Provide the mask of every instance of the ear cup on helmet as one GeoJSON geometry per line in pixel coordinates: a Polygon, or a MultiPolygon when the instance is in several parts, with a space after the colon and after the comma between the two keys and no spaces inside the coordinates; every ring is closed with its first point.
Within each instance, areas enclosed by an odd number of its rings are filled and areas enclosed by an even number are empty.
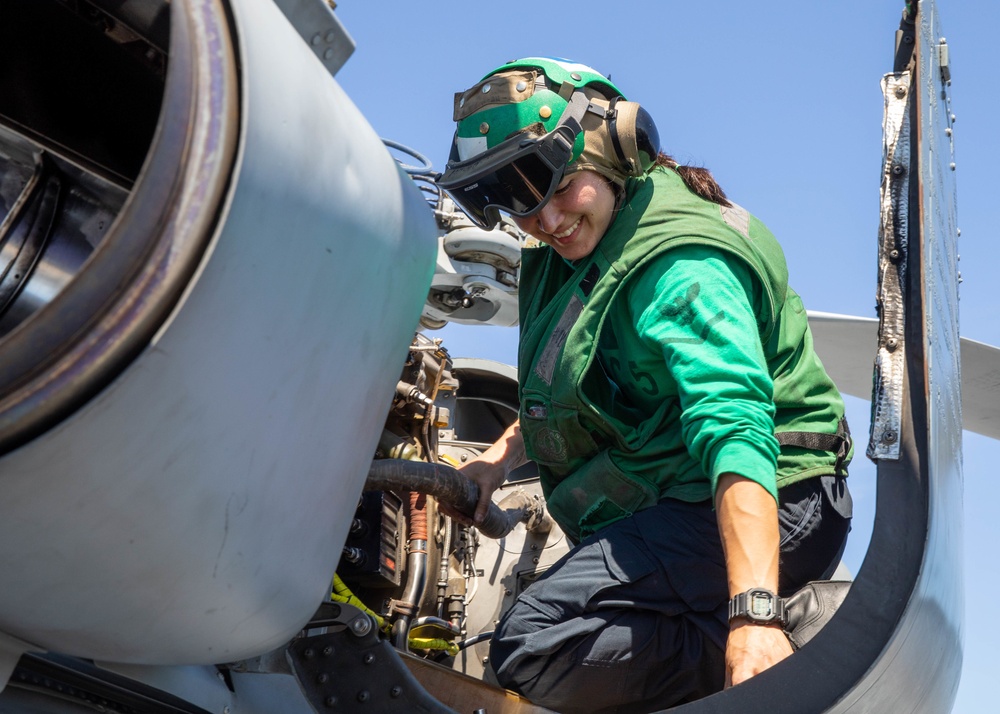
{"type": "Polygon", "coordinates": [[[659,150],[659,136],[654,122],[650,114],[637,103],[615,99],[610,106],[609,131],[615,151],[625,173],[630,176],[640,176],[647,172],[655,163],[659,150]]]}

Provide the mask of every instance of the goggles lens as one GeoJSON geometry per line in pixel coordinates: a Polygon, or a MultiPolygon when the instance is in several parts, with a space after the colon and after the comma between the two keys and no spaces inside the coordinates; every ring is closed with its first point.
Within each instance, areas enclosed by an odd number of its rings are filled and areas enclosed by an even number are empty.
{"type": "Polygon", "coordinates": [[[571,150],[552,133],[539,138],[514,137],[473,159],[449,165],[438,183],[478,226],[489,229],[500,221],[500,211],[521,217],[529,216],[541,209],[550,198],[562,179],[571,150]]]}

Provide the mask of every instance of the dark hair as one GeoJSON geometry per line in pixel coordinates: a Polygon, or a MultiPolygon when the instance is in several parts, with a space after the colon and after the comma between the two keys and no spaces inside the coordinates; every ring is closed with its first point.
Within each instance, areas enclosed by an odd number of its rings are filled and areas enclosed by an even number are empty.
{"type": "Polygon", "coordinates": [[[675,170],[680,176],[690,191],[707,200],[726,207],[732,206],[725,193],[716,181],[709,170],[705,168],[679,165],[677,161],[661,151],[657,156],[656,165],[665,167],[675,170]]]}

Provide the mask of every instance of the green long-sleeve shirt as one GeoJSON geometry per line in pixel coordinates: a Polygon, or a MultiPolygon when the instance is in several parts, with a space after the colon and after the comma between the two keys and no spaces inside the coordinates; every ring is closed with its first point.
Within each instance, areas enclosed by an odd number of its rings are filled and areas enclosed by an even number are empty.
{"type": "MultiPolygon", "coordinates": [[[[653,414],[665,398],[677,398],[680,412],[673,426],[676,443],[684,445],[690,457],[684,460],[673,459],[674,478],[665,495],[687,500],[699,500],[713,496],[719,475],[731,471],[754,481],[776,496],[776,470],[779,447],[774,435],[773,385],[761,344],[755,315],[760,314],[760,288],[743,261],[712,247],[682,246],[658,256],[634,279],[624,299],[615,302],[599,340],[598,359],[606,372],[612,415],[638,427],[647,414],[653,414]]],[[[661,464],[649,461],[631,464],[629,470],[654,472],[661,464]]]]}

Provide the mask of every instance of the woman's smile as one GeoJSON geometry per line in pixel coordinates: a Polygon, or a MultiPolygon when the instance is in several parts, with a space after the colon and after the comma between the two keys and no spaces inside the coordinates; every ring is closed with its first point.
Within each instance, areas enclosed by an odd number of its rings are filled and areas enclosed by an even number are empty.
{"type": "Polygon", "coordinates": [[[609,181],[595,171],[582,170],[565,177],[550,200],[535,215],[513,219],[520,228],[542,242],[550,246],[565,259],[575,261],[590,255],[602,238],[610,225],[614,214],[615,194],[609,181]]]}

